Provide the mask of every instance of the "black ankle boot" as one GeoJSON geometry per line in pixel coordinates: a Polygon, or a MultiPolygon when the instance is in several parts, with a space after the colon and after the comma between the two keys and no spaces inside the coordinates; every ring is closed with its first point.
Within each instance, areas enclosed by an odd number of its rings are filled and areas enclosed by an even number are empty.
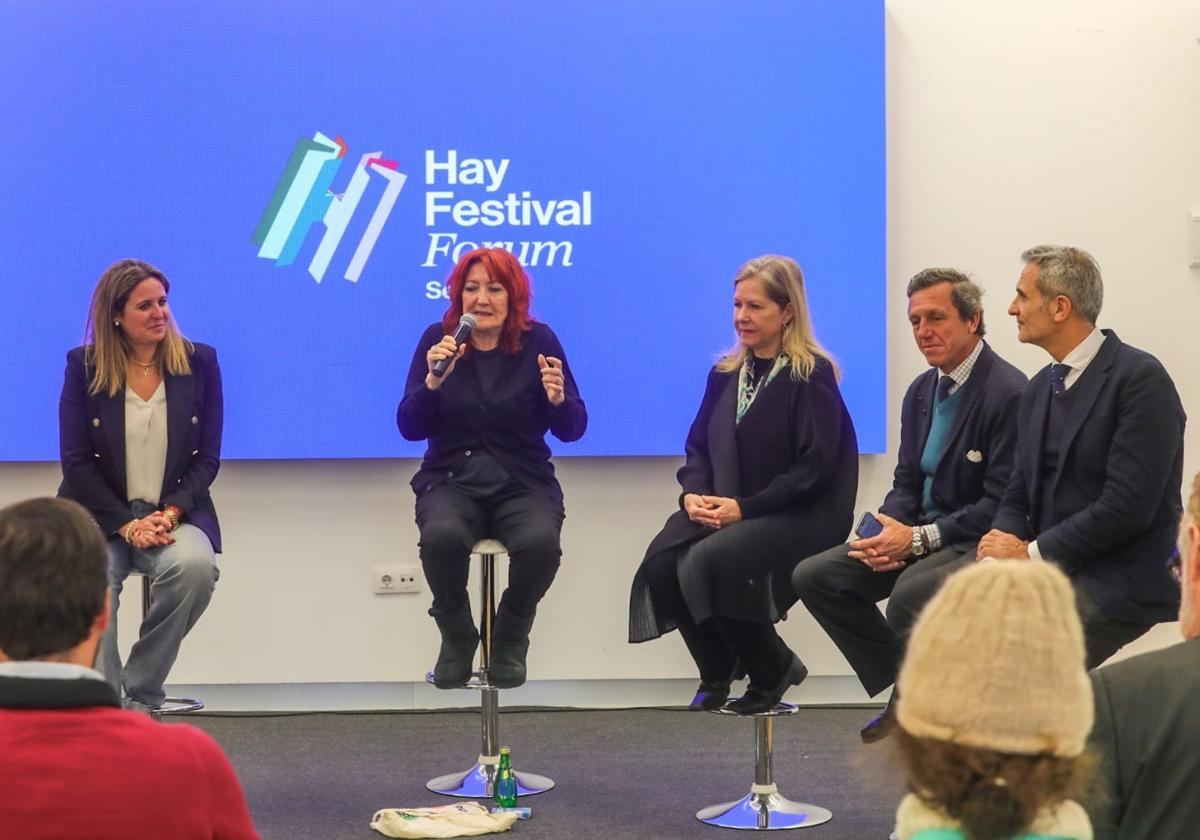
{"type": "Polygon", "coordinates": [[[442,638],[439,653],[433,672],[435,686],[444,689],[457,688],[466,684],[472,676],[473,659],[479,642],[478,631],[474,624],[469,603],[451,613],[434,616],[442,638]]]}
{"type": "Polygon", "coordinates": [[[526,661],[529,642],[529,635],[535,616],[521,616],[509,611],[502,602],[497,612],[495,627],[493,631],[491,656],[488,671],[489,682],[499,688],[515,688],[526,682],[526,661]]]}

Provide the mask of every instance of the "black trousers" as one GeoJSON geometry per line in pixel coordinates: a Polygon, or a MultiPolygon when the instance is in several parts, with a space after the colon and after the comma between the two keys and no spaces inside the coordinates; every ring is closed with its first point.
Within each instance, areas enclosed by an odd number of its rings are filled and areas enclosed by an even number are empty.
{"type": "Polygon", "coordinates": [[[650,559],[643,570],[656,610],[675,623],[698,669],[702,681],[716,683],[729,682],[738,661],[742,663],[754,687],[769,688],[777,684],[791,661],[792,653],[778,635],[772,623],[746,621],[714,615],[698,623],[694,620],[683,595],[678,576],[678,552],[668,551],[650,559]]]}
{"type": "Polygon", "coordinates": [[[1112,655],[1124,646],[1148,632],[1154,625],[1120,621],[1104,615],[1096,601],[1076,577],[1071,579],[1076,598],[1076,604],[1083,627],[1086,652],[1086,665],[1089,670],[1098,667],[1112,655]]]}
{"type": "MultiPolygon", "coordinates": [[[[949,575],[977,561],[975,551],[964,554],[951,548],[941,549],[896,572],[877,573],[858,560],[850,558],[844,545],[803,560],[794,571],[792,581],[798,596],[848,660],[868,694],[874,696],[895,682],[903,656],[907,637],[921,609],[933,597],[949,575]],[[888,597],[886,619],[875,604],[888,597]]],[[[1098,667],[1117,650],[1147,632],[1153,625],[1134,624],[1107,618],[1077,577],[1071,580],[1084,633],[1088,669],[1098,667]]]]}
{"type": "Polygon", "coordinates": [[[450,485],[438,485],[422,493],[416,500],[416,521],[420,532],[419,553],[425,577],[433,596],[431,615],[442,615],[454,612],[470,602],[467,587],[471,547],[480,539],[490,538],[500,540],[509,550],[508,585],[500,601],[500,608],[520,616],[530,617],[554,580],[561,561],[560,533],[564,514],[562,505],[551,498],[511,486],[489,497],[477,499],[450,485]]]}
{"type": "Polygon", "coordinates": [[[802,561],[793,572],[792,581],[796,594],[845,656],[869,695],[874,696],[895,682],[904,652],[905,641],[920,609],[930,600],[950,574],[973,561],[974,554],[963,556],[961,552],[948,548],[934,552],[899,570],[888,572],[875,572],[860,560],[849,557],[847,545],[840,545],[802,561]],[[876,604],[888,597],[886,619],[876,604]]]}

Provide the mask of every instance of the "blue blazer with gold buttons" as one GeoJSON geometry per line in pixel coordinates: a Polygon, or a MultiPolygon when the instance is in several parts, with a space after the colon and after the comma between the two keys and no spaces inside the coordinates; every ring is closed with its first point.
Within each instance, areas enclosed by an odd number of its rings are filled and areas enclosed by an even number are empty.
{"type": "MultiPolygon", "coordinates": [[[[85,361],[85,347],[69,350],[59,409],[60,457],[64,476],[57,495],[79,502],[90,512],[107,536],[133,518],[126,490],[125,412],[123,391],[113,396],[88,393],[93,370],[85,361]]],[[[199,527],[208,537],[217,553],[222,550],[219,524],[209,489],[219,470],[223,422],[223,400],[221,376],[214,348],[196,342],[190,360],[192,372],[186,376],[165,375],[167,407],[167,454],[160,505],[175,505],[184,513],[180,520],[199,527]]]]}

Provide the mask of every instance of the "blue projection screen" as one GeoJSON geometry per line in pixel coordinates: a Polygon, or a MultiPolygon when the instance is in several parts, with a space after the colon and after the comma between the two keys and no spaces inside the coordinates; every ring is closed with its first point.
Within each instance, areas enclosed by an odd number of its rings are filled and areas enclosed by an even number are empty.
{"type": "Polygon", "coordinates": [[[864,453],[885,450],[885,232],[884,13],[882,0],[505,2],[427,0],[355,2],[13,2],[0,5],[0,110],[10,128],[5,202],[0,203],[4,247],[0,345],[7,389],[0,406],[0,461],[57,459],[57,405],[66,351],[81,342],[92,285],[109,263],[130,255],[155,263],[170,277],[173,313],[185,336],[217,346],[225,382],[225,456],[233,458],[343,458],[417,456],[424,447],[401,440],[393,420],[417,338],[447,308],[442,286],[458,253],[475,245],[500,244],[520,255],[534,283],[533,314],[558,332],[590,413],[590,430],[580,442],[552,447],[565,456],[679,454],[714,357],[732,342],[732,277],[742,261],[765,252],[792,255],[804,266],[817,334],[844,368],[843,388],[864,453]]]}

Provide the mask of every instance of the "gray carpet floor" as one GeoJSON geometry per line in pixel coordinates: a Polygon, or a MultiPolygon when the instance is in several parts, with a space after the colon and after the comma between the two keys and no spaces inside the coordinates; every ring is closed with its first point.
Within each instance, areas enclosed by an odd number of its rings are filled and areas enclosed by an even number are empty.
{"type": "MultiPolygon", "coordinates": [[[[548,776],[558,783],[552,791],[521,800],[533,810],[532,819],[515,824],[511,837],[565,840],[597,838],[695,838],[742,835],[698,823],[693,814],[702,807],[737,799],[749,792],[754,770],[753,722],[723,716],[663,709],[577,711],[504,709],[501,721],[501,743],[512,747],[515,768],[548,776]]],[[[373,813],[380,808],[444,804],[454,800],[431,793],[423,786],[428,779],[472,766],[480,746],[478,711],[430,713],[376,713],[239,716],[192,715],[186,720],[212,734],[227,751],[242,781],[256,825],[266,840],[332,840],[381,837],[368,827],[373,813]]],[[[887,743],[864,747],[857,730],[874,712],[860,708],[802,708],[798,714],[775,721],[775,779],[781,793],[792,799],[822,805],[834,813],[832,822],[789,833],[809,840],[886,840],[903,787],[887,743]]]]}

